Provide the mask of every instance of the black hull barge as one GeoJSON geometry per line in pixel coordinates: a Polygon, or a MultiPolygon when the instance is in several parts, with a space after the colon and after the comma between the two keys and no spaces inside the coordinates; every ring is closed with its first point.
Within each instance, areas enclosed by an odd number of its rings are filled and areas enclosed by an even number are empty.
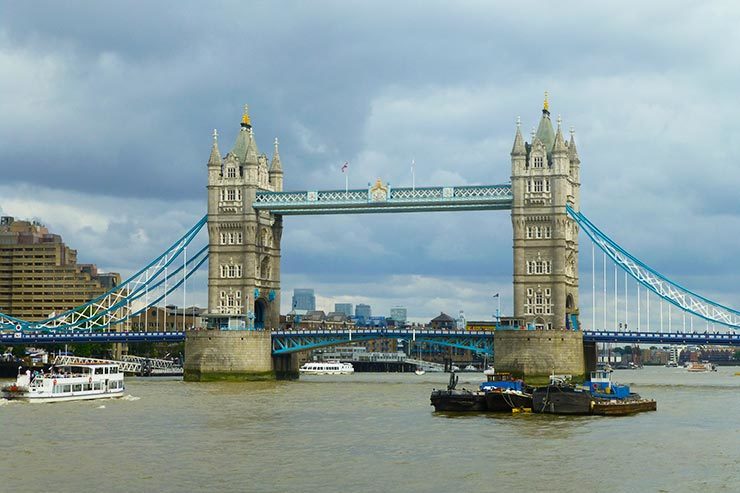
{"type": "Polygon", "coordinates": [[[433,389],[430,399],[432,405],[436,411],[459,412],[478,412],[487,411],[485,393],[481,391],[459,390],[455,388],[458,382],[458,378],[453,371],[450,375],[450,379],[446,390],[441,390],[433,389]]]}
{"type": "Polygon", "coordinates": [[[488,411],[497,412],[510,412],[515,409],[531,409],[533,405],[533,400],[532,395],[524,392],[509,390],[490,390],[485,393],[486,403],[488,411]]]}
{"type": "Polygon", "coordinates": [[[433,390],[431,397],[431,405],[434,406],[435,411],[462,412],[478,412],[487,411],[485,394],[482,392],[475,392],[467,390],[433,390]]]}
{"type": "Polygon", "coordinates": [[[532,410],[536,413],[576,415],[586,415],[591,414],[591,406],[592,398],[591,394],[587,392],[570,385],[548,385],[550,386],[537,388],[533,391],[532,398],[532,410]]]}

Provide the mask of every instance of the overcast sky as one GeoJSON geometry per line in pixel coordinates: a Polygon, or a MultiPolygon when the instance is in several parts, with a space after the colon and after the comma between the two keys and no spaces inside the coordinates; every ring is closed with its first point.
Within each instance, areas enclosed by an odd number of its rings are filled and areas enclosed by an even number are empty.
{"type": "MultiPolygon", "coordinates": [[[[79,260],[127,276],[147,263],[205,214],[206,168],[213,128],[219,129],[221,152],[230,150],[239,127],[242,105],[248,102],[259,150],[271,154],[273,137],[279,137],[286,190],[343,189],[342,162],[350,161],[350,187],[362,187],[379,177],[395,186],[411,185],[410,162],[416,160],[416,186],[507,183],[510,176],[510,152],[518,115],[526,137],[539,118],[544,90],[549,91],[552,117],[561,114],[566,129],[573,125],[582,162],[582,212],[641,260],[685,286],[736,308],[740,306],[740,264],[735,257],[740,248],[740,142],[738,138],[740,10],[733,2],[407,2],[129,2],[0,2],[0,213],[41,221],[78,251],[79,260]]],[[[288,311],[293,288],[315,288],[320,309],[332,310],[335,302],[370,303],[374,314],[388,315],[391,305],[407,305],[411,319],[428,320],[443,311],[455,316],[463,309],[468,319],[490,318],[496,307],[492,295],[500,291],[503,313],[511,311],[511,221],[506,211],[419,214],[287,217],[282,245],[283,312],[288,311]]],[[[591,321],[591,246],[581,239],[581,300],[583,320],[591,321]]],[[[206,304],[204,275],[189,299],[206,304]]]]}

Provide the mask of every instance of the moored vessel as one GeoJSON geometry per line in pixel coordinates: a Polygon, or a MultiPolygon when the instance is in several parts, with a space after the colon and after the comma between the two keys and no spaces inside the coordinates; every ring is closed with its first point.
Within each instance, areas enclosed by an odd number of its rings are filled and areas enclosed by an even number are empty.
{"type": "Polygon", "coordinates": [[[47,372],[33,372],[29,370],[18,375],[15,383],[6,386],[2,388],[3,397],[7,399],[22,400],[32,402],[56,402],[121,397],[124,391],[124,376],[118,365],[94,365],[74,365],[53,367],[47,372]]]}
{"type": "Polygon", "coordinates": [[[630,392],[630,387],[627,385],[612,383],[611,379],[611,373],[603,371],[595,371],[590,373],[590,380],[584,383],[584,387],[589,390],[593,398],[591,404],[591,413],[598,415],[626,415],[640,412],[657,410],[657,404],[655,400],[642,398],[639,394],[630,392]]]}
{"type": "Polygon", "coordinates": [[[657,405],[656,400],[639,398],[639,395],[633,394],[633,397],[625,399],[595,399],[592,406],[592,414],[597,415],[625,415],[648,411],[657,411],[657,405]]]}
{"type": "Polygon", "coordinates": [[[451,372],[449,382],[446,390],[439,389],[433,389],[430,400],[436,411],[465,412],[473,411],[478,412],[487,410],[485,392],[479,391],[473,391],[465,389],[459,390],[455,388],[458,382],[458,377],[455,372],[451,372]]]}
{"type": "Polygon", "coordinates": [[[563,376],[551,375],[549,385],[535,388],[532,393],[532,408],[535,413],[560,414],[590,414],[592,397],[590,392],[580,387],[573,385],[569,376],[563,376]]]}
{"type": "Polygon", "coordinates": [[[351,363],[346,363],[335,361],[328,362],[312,362],[306,363],[299,369],[299,373],[312,375],[345,375],[354,373],[354,368],[351,363]]]}
{"type": "Polygon", "coordinates": [[[512,378],[511,373],[501,372],[497,373],[491,368],[484,372],[487,377],[487,381],[480,384],[480,390],[485,392],[487,410],[495,412],[509,411],[521,408],[528,409],[532,409],[532,395],[529,389],[525,387],[522,380],[512,378]]]}
{"type": "Polygon", "coordinates": [[[533,393],[533,410],[538,413],[563,414],[627,415],[645,411],[657,411],[657,404],[654,400],[642,398],[639,394],[632,393],[627,385],[616,384],[611,381],[611,372],[598,370],[590,373],[590,378],[582,385],[572,385],[568,377],[551,376],[550,386],[535,389],[533,393]]]}

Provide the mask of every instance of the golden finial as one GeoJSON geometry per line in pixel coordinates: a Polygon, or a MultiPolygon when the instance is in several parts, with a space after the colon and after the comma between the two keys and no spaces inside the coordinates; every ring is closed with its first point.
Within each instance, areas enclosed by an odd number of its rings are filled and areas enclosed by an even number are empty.
{"type": "Polygon", "coordinates": [[[245,104],[242,119],[242,126],[251,126],[250,118],[249,115],[248,110],[248,106],[249,105],[245,104]]]}
{"type": "Polygon", "coordinates": [[[549,111],[548,92],[546,90],[544,94],[544,99],[543,108],[544,110],[549,112],[549,111]]]}

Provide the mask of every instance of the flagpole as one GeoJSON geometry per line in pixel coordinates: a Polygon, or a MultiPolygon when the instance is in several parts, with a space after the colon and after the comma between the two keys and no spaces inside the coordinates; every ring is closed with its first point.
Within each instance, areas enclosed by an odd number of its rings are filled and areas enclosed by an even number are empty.
{"type": "Polygon", "coordinates": [[[411,171],[412,173],[412,191],[415,191],[415,160],[412,159],[411,171]]]}
{"type": "Polygon", "coordinates": [[[345,194],[348,195],[348,170],[345,174],[345,194]]]}

